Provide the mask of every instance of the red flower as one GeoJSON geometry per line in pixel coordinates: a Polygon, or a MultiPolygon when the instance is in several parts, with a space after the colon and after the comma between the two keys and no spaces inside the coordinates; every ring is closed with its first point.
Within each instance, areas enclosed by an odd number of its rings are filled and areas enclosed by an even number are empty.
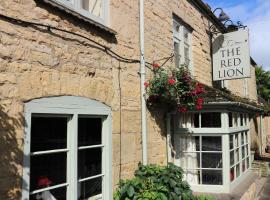
{"type": "Polygon", "coordinates": [[[202,84],[201,83],[198,83],[196,84],[195,93],[198,94],[204,93],[204,88],[202,84]]]}
{"type": "Polygon", "coordinates": [[[182,106],[180,106],[179,108],[178,106],[178,111],[183,113],[187,112],[187,108],[182,106]]]}
{"type": "Polygon", "coordinates": [[[169,86],[170,85],[174,85],[175,81],[174,79],[170,78],[168,81],[169,86]]]}
{"type": "Polygon", "coordinates": [[[201,110],[202,109],[202,105],[198,105],[197,103],[196,108],[196,110],[201,110]]]}
{"type": "Polygon", "coordinates": [[[197,99],[197,105],[202,105],[204,101],[204,99],[200,97],[200,98],[197,99]]]}
{"type": "Polygon", "coordinates": [[[144,83],[145,88],[147,88],[150,84],[147,82],[144,83]]]}
{"type": "Polygon", "coordinates": [[[153,68],[157,68],[156,69],[160,67],[161,66],[157,63],[154,63],[152,64],[153,68]]]}
{"type": "Polygon", "coordinates": [[[46,187],[52,184],[52,181],[47,178],[49,177],[44,176],[40,176],[38,179],[38,184],[37,182],[38,187],[46,187]]]}

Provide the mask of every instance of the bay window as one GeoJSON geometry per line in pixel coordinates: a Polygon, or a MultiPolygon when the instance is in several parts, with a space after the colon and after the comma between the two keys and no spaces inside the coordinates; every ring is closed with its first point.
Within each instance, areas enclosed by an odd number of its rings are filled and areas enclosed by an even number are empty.
{"type": "Polygon", "coordinates": [[[34,200],[39,199],[43,196],[51,196],[59,200],[84,200],[111,199],[111,154],[110,113],[110,109],[101,103],[90,100],[80,97],[54,97],[38,100],[34,100],[26,104],[26,119],[27,125],[25,133],[25,152],[23,176],[24,180],[23,193],[23,200],[26,199],[34,200]]]}
{"type": "Polygon", "coordinates": [[[250,143],[249,120],[248,114],[242,112],[213,109],[210,109],[206,111],[170,114],[171,121],[169,130],[171,131],[172,137],[171,141],[172,147],[168,147],[172,153],[167,155],[173,155],[169,159],[177,165],[183,168],[184,172],[184,177],[191,186],[194,191],[199,192],[207,192],[211,188],[211,192],[222,192],[226,193],[232,190],[236,185],[240,183],[250,170],[250,143]]]}

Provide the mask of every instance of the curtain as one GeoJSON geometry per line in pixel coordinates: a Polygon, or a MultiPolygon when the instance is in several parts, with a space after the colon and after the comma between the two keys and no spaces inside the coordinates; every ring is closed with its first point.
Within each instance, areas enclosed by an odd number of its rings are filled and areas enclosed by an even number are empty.
{"type": "Polygon", "coordinates": [[[185,172],[185,179],[191,184],[198,184],[199,182],[199,176],[198,171],[200,170],[195,170],[195,168],[198,168],[198,164],[199,158],[198,160],[197,155],[199,153],[191,153],[195,151],[196,151],[196,144],[195,137],[189,136],[181,136],[181,134],[175,134],[175,149],[176,151],[175,164],[183,168],[185,172]]]}

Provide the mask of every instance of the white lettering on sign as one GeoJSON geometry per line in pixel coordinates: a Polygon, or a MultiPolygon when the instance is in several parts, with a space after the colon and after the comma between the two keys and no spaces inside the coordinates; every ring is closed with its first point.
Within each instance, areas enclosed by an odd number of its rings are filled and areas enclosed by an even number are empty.
{"type": "Polygon", "coordinates": [[[213,81],[223,80],[236,79],[250,77],[250,61],[249,44],[249,40],[248,29],[240,30],[234,32],[228,33],[221,35],[214,39],[213,44],[213,81]]]}

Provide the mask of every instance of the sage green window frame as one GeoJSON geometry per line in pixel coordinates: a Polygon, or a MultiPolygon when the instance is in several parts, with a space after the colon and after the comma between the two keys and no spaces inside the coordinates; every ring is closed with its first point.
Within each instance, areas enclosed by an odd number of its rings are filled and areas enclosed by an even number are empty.
{"type": "MultiPolygon", "coordinates": [[[[103,177],[102,186],[102,194],[96,197],[96,199],[112,200],[112,125],[111,110],[108,106],[97,101],[82,97],[66,96],[62,96],[60,97],[50,97],[33,100],[25,104],[25,121],[24,148],[23,174],[22,193],[22,200],[29,199],[30,191],[30,176],[31,172],[30,165],[31,120],[32,116],[37,115],[47,116],[51,115],[68,116],[70,119],[68,123],[68,131],[69,137],[67,137],[67,149],[64,151],[68,151],[67,160],[67,182],[59,185],[46,188],[33,192],[36,193],[62,187],[67,187],[67,200],[71,200],[78,199],[78,182],[82,181],[84,180],[78,180],[77,170],[78,156],[77,134],[69,134],[69,132],[77,133],[78,127],[78,119],[80,116],[99,117],[103,119],[102,126],[102,144],[98,146],[103,147],[102,158],[102,174],[98,175],[103,177]]],[[[96,177],[88,177],[89,180],[96,177]]],[[[93,146],[89,146],[86,148],[93,148],[93,146]]],[[[47,152],[38,152],[41,153],[49,153],[47,152]]]]}

